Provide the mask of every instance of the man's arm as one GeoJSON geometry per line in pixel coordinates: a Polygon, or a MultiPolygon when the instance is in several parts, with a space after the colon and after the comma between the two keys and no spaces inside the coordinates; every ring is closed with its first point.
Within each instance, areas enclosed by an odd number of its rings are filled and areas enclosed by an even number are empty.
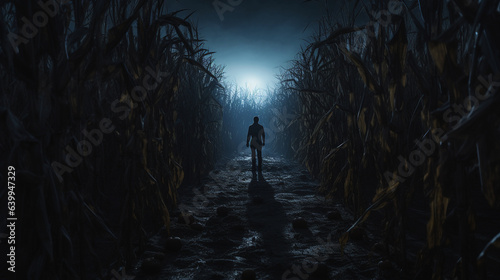
{"type": "Polygon", "coordinates": [[[246,146],[249,147],[250,135],[250,126],[248,130],[247,137],[246,146]]]}
{"type": "Polygon", "coordinates": [[[262,138],[262,146],[266,145],[265,144],[265,132],[263,126],[261,130],[262,134],[261,132],[262,138]]]}

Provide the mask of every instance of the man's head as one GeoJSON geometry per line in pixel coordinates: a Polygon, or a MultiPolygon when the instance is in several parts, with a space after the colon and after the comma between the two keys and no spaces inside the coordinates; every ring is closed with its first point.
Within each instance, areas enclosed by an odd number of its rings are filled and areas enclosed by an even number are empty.
{"type": "Polygon", "coordinates": [[[258,123],[259,121],[259,119],[256,115],[254,118],[254,123],[258,123]]]}

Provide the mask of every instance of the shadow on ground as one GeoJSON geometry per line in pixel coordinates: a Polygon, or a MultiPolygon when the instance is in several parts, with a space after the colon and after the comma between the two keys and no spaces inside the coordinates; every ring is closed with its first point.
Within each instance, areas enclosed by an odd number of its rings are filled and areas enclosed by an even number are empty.
{"type": "Polygon", "coordinates": [[[265,250],[265,255],[254,256],[260,258],[265,258],[265,263],[269,266],[267,271],[271,273],[273,277],[280,277],[275,279],[280,279],[283,272],[284,264],[289,255],[290,245],[284,235],[284,230],[289,224],[286,213],[281,203],[275,200],[275,192],[273,188],[265,179],[262,172],[253,172],[251,181],[248,186],[248,192],[249,200],[247,206],[246,212],[249,228],[254,231],[260,236],[262,245],[265,250]]]}

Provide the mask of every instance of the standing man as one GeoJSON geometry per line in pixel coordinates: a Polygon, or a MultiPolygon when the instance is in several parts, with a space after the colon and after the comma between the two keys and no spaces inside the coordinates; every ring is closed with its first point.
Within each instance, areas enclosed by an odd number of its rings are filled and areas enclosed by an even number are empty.
{"type": "Polygon", "coordinates": [[[262,148],[265,144],[265,134],[264,129],[262,125],[258,124],[259,119],[256,115],[254,118],[254,123],[250,126],[248,130],[246,146],[249,147],[249,142],[251,137],[251,146],[250,144],[252,155],[252,171],[255,172],[256,168],[255,150],[257,150],[258,164],[258,170],[262,172],[262,148]]]}

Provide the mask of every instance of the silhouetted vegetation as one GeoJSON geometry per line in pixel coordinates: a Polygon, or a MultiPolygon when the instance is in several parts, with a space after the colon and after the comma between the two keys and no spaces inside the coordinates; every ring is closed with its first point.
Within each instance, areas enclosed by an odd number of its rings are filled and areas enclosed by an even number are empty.
{"type": "Polygon", "coordinates": [[[170,212],[176,203],[177,189],[183,181],[194,181],[207,172],[213,162],[221,121],[221,108],[216,99],[221,89],[218,79],[222,74],[222,69],[214,64],[193,26],[177,13],[168,12],[163,1],[73,1],[60,5],[56,1],[48,10],[31,1],[6,1],[2,5],[0,65],[1,83],[2,170],[7,170],[7,164],[16,167],[17,175],[18,240],[22,240],[17,249],[19,257],[17,275],[20,279],[88,279],[102,276],[114,268],[131,264],[149,237],[162,226],[169,227],[170,212]],[[42,26],[39,15],[42,10],[48,21],[42,26]],[[38,23],[27,27],[23,18],[38,23]]]}
{"type": "Polygon", "coordinates": [[[418,279],[464,279],[493,277],[492,250],[500,247],[499,207],[500,203],[500,117],[498,113],[500,74],[499,1],[438,0],[404,1],[346,1],[342,11],[320,20],[317,33],[297,56],[292,65],[281,72],[280,85],[259,97],[256,92],[224,84],[224,68],[218,65],[184,12],[167,11],[165,1],[86,1],[78,0],[45,8],[32,1],[4,1],[1,5],[0,37],[0,146],[2,175],[9,165],[15,166],[18,179],[16,193],[18,225],[18,278],[34,279],[88,279],[108,277],[111,270],[132,266],[152,235],[163,228],[168,232],[171,214],[178,204],[177,191],[181,184],[200,183],[223,153],[240,152],[254,115],[259,115],[266,129],[267,147],[300,160],[321,182],[321,191],[329,198],[341,198],[358,219],[339,241],[345,247],[353,230],[365,227],[381,239],[386,256],[398,262],[403,276],[418,279]],[[41,25],[40,11],[46,14],[47,21],[41,25]]]}
{"type": "Polygon", "coordinates": [[[298,156],[313,174],[321,178],[323,191],[330,197],[341,195],[359,219],[340,240],[345,245],[352,230],[363,225],[369,214],[379,209],[384,229],[382,236],[386,250],[408,273],[412,270],[417,279],[441,279],[454,276],[464,280],[476,274],[485,277],[493,267],[488,260],[489,247],[498,247],[498,228],[488,220],[498,215],[500,185],[498,153],[498,104],[499,42],[493,26],[499,23],[498,1],[408,1],[408,6],[398,1],[346,1],[340,19],[330,16],[322,21],[317,34],[298,56],[291,68],[284,72],[282,81],[288,90],[288,106],[298,106],[300,119],[287,130],[294,138],[298,156]],[[356,26],[364,16],[370,23],[356,26]],[[427,242],[408,245],[410,239],[427,242]],[[416,266],[408,266],[408,261],[416,262],[416,266]]]}

